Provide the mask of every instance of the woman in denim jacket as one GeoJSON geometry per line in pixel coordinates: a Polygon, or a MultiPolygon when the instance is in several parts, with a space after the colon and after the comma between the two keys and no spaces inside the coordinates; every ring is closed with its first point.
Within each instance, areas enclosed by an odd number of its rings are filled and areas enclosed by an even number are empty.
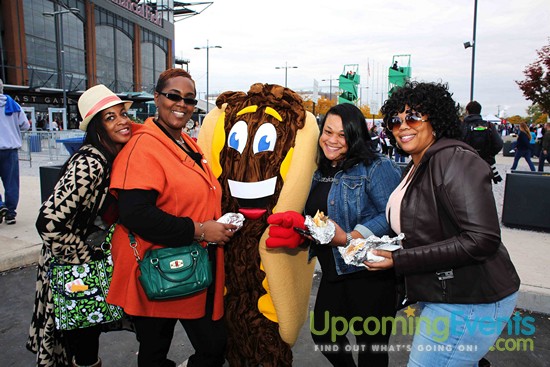
{"type": "MultiPolygon", "coordinates": [[[[372,334],[371,330],[364,330],[364,321],[370,317],[381,322],[383,317],[395,316],[395,292],[393,271],[370,272],[365,268],[345,264],[337,248],[348,244],[354,238],[366,238],[371,235],[382,236],[390,233],[390,229],[385,216],[385,208],[390,195],[400,181],[401,171],[393,161],[371,149],[370,138],[364,117],[358,108],[350,104],[342,104],[331,107],[321,125],[321,134],[319,139],[318,168],[314,175],[311,190],[305,206],[305,215],[315,216],[317,210],[325,212],[335,224],[336,234],[329,245],[310,244],[310,257],[317,256],[322,270],[322,276],[310,325],[313,339],[316,345],[333,366],[356,366],[351,351],[357,351],[359,355],[359,366],[388,366],[388,353],[371,352],[380,345],[384,348],[390,337],[391,323],[386,324],[388,332],[372,334]],[[352,346],[346,336],[347,326],[356,337],[356,345],[352,346]],[[336,318],[340,318],[335,328],[331,326],[336,318]]],[[[272,224],[278,224],[275,213],[268,221],[272,224]]],[[[280,231],[280,229],[270,231],[270,237],[280,231]]],[[[268,239],[268,247],[272,239],[268,239]]]]}

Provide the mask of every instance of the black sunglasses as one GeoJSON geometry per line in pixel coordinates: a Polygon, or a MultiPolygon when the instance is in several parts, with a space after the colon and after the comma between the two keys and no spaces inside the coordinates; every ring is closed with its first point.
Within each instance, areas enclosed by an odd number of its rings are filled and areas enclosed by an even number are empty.
{"type": "Polygon", "coordinates": [[[179,102],[183,100],[186,105],[190,105],[193,106],[197,105],[198,101],[196,99],[188,97],[183,97],[177,94],[173,93],[168,93],[157,91],[160,94],[164,96],[170,100],[175,102],[179,102]]]}
{"type": "MultiPolygon", "coordinates": [[[[408,112],[405,117],[405,121],[410,128],[416,128],[423,122],[429,121],[426,119],[427,120],[422,119],[421,115],[419,113],[415,112],[408,112]]],[[[399,128],[403,122],[400,117],[396,116],[393,116],[388,124],[388,128],[389,130],[393,130],[395,128],[399,128]]]]}

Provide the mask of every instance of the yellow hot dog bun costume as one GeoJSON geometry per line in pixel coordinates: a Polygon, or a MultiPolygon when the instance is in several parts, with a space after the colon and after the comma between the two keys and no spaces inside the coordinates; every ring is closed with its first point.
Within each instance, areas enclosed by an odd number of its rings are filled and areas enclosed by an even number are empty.
{"type": "Polygon", "coordinates": [[[301,213],[305,206],[315,165],[319,132],[315,117],[304,109],[300,96],[291,90],[278,85],[255,83],[248,92],[226,92],[220,95],[216,102],[217,107],[205,117],[197,140],[223,189],[222,212],[242,212],[246,219],[243,227],[226,247],[226,281],[225,314],[229,335],[227,357],[231,365],[292,366],[292,348],[306,319],[315,263],[308,263],[308,249],[267,249],[265,243],[268,236],[267,217],[273,213],[291,210],[301,213]]]}

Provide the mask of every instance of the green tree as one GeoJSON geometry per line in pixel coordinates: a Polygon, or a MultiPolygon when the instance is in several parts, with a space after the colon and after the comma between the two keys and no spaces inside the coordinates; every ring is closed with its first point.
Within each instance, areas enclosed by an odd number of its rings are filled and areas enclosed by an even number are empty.
{"type": "Polygon", "coordinates": [[[535,121],[537,121],[544,115],[542,110],[539,104],[532,104],[534,105],[528,107],[526,111],[528,116],[525,120],[525,122],[529,124],[531,123],[535,123],[535,121]]]}
{"type": "Polygon", "coordinates": [[[550,42],[548,45],[544,46],[539,50],[537,50],[538,58],[535,62],[527,66],[524,71],[525,80],[521,81],[516,81],[526,98],[534,104],[538,104],[544,113],[550,113],[550,42]]]}

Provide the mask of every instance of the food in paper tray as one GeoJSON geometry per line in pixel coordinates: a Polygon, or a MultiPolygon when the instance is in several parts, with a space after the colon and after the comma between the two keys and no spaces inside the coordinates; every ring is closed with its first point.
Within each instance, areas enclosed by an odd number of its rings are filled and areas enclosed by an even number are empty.
{"type": "Polygon", "coordinates": [[[331,241],[335,234],[336,229],[334,223],[328,219],[328,217],[321,211],[317,211],[316,215],[313,217],[306,215],[304,224],[310,232],[312,237],[320,244],[327,244],[331,241]]]}
{"type": "Polygon", "coordinates": [[[380,250],[393,251],[402,248],[400,241],[406,236],[402,233],[397,236],[392,238],[386,235],[385,235],[380,238],[374,235],[370,236],[366,239],[358,238],[352,240],[348,246],[344,247],[338,247],[340,253],[346,264],[366,267],[363,261],[376,262],[384,261],[384,257],[373,255],[372,250],[380,250]]]}

